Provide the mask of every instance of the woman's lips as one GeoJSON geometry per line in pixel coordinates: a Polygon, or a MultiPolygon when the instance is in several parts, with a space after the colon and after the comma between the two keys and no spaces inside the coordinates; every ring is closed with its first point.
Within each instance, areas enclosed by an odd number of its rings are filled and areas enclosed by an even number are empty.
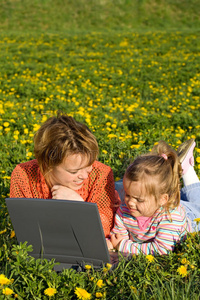
{"type": "Polygon", "coordinates": [[[83,180],[81,181],[74,182],[75,184],[79,186],[83,184],[83,180]]]}

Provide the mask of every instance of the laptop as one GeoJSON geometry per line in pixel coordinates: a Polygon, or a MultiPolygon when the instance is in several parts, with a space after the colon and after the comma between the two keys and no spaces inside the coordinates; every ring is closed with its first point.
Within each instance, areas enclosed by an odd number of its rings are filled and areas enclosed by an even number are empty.
{"type": "Polygon", "coordinates": [[[67,200],[45,199],[21,198],[5,198],[6,203],[13,227],[15,231],[18,242],[24,243],[26,241],[33,246],[33,251],[29,254],[35,258],[54,259],[61,264],[55,266],[55,271],[62,271],[63,268],[73,268],[79,270],[84,269],[84,264],[89,264],[96,268],[100,268],[107,263],[110,263],[116,267],[118,260],[118,253],[109,251],[108,250],[101,222],[97,204],[93,203],[67,200]]]}

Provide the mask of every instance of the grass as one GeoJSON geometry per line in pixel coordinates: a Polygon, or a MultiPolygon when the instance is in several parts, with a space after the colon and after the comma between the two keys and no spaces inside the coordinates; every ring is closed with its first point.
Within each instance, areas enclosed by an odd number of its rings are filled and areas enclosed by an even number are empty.
{"type": "Polygon", "coordinates": [[[42,122],[60,110],[68,113],[76,119],[87,124],[97,138],[100,148],[99,160],[112,167],[116,180],[121,178],[130,161],[139,154],[150,150],[155,142],[162,139],[170,143],[176,149],[185,139],[196,138],[195,157],[195,170],[200,177],[200,125],[199,121],[200,95],[200,74],[199,63],[200,59],[199,22],[199,1],[127,1],[80,1],[50,1],[24,1],[2,1],[0,11],[0,162],[0,273],[7,277],[7,284],[2,284],[6,279],[0,276],[0,299],[49,299],[50,292],[55,293],[50,299],[77,299],[78,295],[82,299],[199,299],[199,282],[200,258],[199,234],[189,234],[187,240],[176,248],[174,252],[164,256],[157,256],[152,260],[140,254],[126,263],[123,259],[115,270],[109,272],[109,265],[100,271],[89,269],[78,273],[72,270],[66,270],[58,274],[53,271],[53,262],[36,260],[31,257],[31,246],[17,244],[5,203],[5,197],[9,196],[10,175],[16,164],[33,158],[33,137],[42,122]]]}
{"type": "Polygon", "coordinates": [[[173,30],[182,29],[194,29],[199,28],[200,22],[199,11],[200,5],[198,0],[176,0],[172,1],[158,0],[103,0],[99,1],[95,0],[78,0],[74,1],[70,0],[45,0],[41,1],[37,0],[14,0],[2,0],[0,10],[1,23],[0,27],[2,31],[29,32],[70,32],[104,31],[113,31],[111,30],[124,31],[157,29],[169,29],[173,30]]]}

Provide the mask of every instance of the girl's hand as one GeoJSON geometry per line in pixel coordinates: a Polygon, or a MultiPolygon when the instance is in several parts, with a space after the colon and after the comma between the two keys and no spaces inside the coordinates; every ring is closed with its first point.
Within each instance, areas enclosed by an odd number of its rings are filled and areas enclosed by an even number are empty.
{"type": "Polygon", "coordinates": [[[112,234],[111,236],[111,240],[112,244],[115,249],[118,249],[119,245],[119,244],[121,241],[122,240],[125,238],[124,235],[118,234],[112,234]]]}
{"type": "Polygon", "coordinates": [[[110,240],[107,238],[106,241],[108,249],[109,250],[113,250],[113,246],[110,240]]]}
{"type": "Polygon", "coordinates": [[[67,187],[60,185],[54,185],[51,190],[52,195],[52,199],[58,199],[67,200],[84,201],[82,197],[77,193],[73,190],[67,187]]]}

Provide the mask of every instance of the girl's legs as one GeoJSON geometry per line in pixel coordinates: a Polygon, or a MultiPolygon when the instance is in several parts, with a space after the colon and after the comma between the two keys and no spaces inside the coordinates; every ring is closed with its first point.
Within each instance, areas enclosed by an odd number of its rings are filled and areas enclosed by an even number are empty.
{"type": "Polygon", "coordinates": [[[194,167],[194,162],[193,151],[195,147],[196,144],[194,139],[189,139],[191,140],[188,140],[182,144],[181,144],[177,150],[177,155],[178,153],[179,158],[182,168],[183,171],[182,176],[185,187],[191,184],[199,182],[199,178],[198,178],[196,173],[193,167],[194,167]]]}
{"type": "MultiPolygon", "coordinates": [[[[182,175],[184,186],[181,190],[181,204],[185,207],[187,215],[187,217],[191,220],[193,232],[197,230],[197,226],[195,221],[193,220],[200,217],[200,182],[198,177],[194,169],[194,162],[193,151],[195,146],[195,142],[194,139],[192,139],[187,141],[181,145],[180,146],[177,151],[181,164],[183,171],[183,175],[182,175]]],[[[200,226],[199,224],[198,230],[200,230],[200,226]]]]}

